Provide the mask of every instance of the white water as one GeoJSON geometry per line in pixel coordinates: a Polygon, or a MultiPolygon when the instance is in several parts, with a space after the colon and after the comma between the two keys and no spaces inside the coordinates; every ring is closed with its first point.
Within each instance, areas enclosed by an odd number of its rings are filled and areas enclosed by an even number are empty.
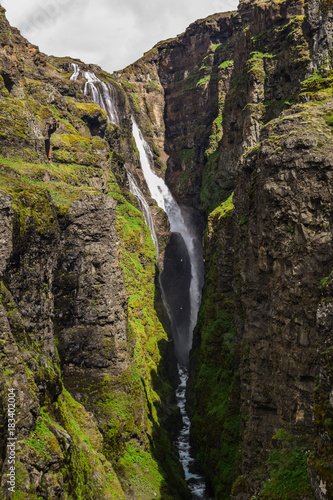
{"type": "Polygon", "coordinates": [[[127,170],[127,174],[129,183],[129,188],[131,193],[135,196],[138,201],[141,210],[144,216],[146,224],[150,230],[151,234],[156,249],[157,255],[157,259],[159,255],[159,249],[158,242],[155,230],[151,213],[149,206],[146,201],[134,177],[131,172],[127,170]]]}
{"type": "Polygon", "coordinates": [[[84,92],[87,96],[90,94],[95,102],[107,113],[109,123],[119,124],[119,119],[116,108],[114,104],[116,100],[115,92],[112,86],[108,83],[102,81],[92,72],[81,71],[78,64],[72,63],[73,73],[69,80],[75,81],[79,77],[80,72],[86,80],[84,88],[84,92]]]}
{"type": "Polygon", "coordinates": [[[74,81],[78,78],[80,71],[78,64],[72,63],[71,65],[73,69],[73,73],[70,78],[70,80],[74,81]]]}
{"type": "Polygon", "coordinates": [[[91,72],[83,72],[83,76],[87,81],[84,88],[84,93],[88,95],[91,93],[94,100],[100,107],[106,111],[110,123],[118,124],[119,120],[116,108],[114,104],[115,100],[115,92],[112,86],[108,83],[106,83],[97,78],[95,74],[91,72]]]}
{"type": "Polygon", "coordinates": [[[142,170],[152,197],[168,216],[171,231],[180,233],[187,248],[191,265],[190,304],[191,305],[190,322],[186,338],[180,338],[177,329],[177,325],[173,318],[171,311],[164,294],[163,287],[161,286],[163,302],[167,309],[171,323],[175,344],[176,354],[180,362],[177,366],[180,380],[176,393],[177,404],[180,409],[183,425],[176,442],[180,458],[185,474],[185,478],[194,499],[208,500],[204,476],[193,471],[196,462],[193,457],[189,439],[191,423],[186,410],[186,391],[188,376],[187,365],[193,337],[193,330],[196,324],[201,300],[204,272],[202,248],[198,235],[192,231],[185,221],[180,208],[163,180],[152,171],[152,154],[136,123],[132,117],[133,127],[133,133],[139,153],[142,170]]]}
{"type": "Polygon", "coordinates": [[[168,217],[171,231],[181,234],[189,254],[191,266],[190,303],[191,304],[190,323],[186,338],[179,339],[179,346],[181,357],[187,361],[193,338],[193,331],[197,321],[197,317],[201,302],[201,296],[203,284],[204,271],[202,247],[198,237],[185,222],[180,208],[174,199],[169,189],[162,178],[158,177],[152,170],[151,166],[152,160],[152,155],[149,147],[142,135],[134,119],[132,117],[133,127],[133,133],[140,156],[142,170],[151,195],[155,200],[160,208],[164,210],[168,217]]]}
{"type": "Polygon", "coordinates": [[[178,365],[178,369],[180,378],[180,383],[177,389],[176,394],[177,404],[180,410],[183,422],[183,426],[177,439],[176,444],[179,451],[180,458],[184,471],[186,481],[192,494],[192,499],[210,500],[206,492],[206,485],[204,477],[200,474],[192,471],[192,467],[195,466],[195,460],[191,455],[191,448],[189,440],[190,430],[191,423],[186,410],[186,389],[188,378],[188,372],[186,368],[178,365]]]}

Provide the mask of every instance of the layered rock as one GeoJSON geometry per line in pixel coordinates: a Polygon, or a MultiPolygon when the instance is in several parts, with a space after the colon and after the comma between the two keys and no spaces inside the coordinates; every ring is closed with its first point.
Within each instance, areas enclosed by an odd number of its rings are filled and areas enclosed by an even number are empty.
{"type": "Polygon", "coordinates": [[[72,59],[47,58],[8,25],[1,7],[0,16],[1,31],[0,162],[1,225],[1,284],[0,293],[2,353],[1,402],[1,485],[3,498],[12,498],[8,483],[9,434],[7,404],[11,388],[16,394],[16,494],[23,498],[186,498],[188,494],[175,448],[171,441],[178,424],[178,412],[172,387],[168,378],[170,342],[155,310],[161,310],[159,291],[156,287],[156,253],[149,231],[133,197],[126,188],[125,163],[135,166],[137,159],[133,147],[127,98],[115,80],[97,67],[82,66],[112,84],[122,113],[120,126],[108,124],[105,112],[83,94],[84,80],[70,81],[72,59]]]}

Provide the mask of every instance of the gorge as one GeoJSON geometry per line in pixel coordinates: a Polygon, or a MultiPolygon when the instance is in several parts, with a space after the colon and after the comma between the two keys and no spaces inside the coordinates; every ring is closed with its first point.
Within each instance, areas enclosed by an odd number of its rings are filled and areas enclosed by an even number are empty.
{"type": "Polygon", "coordinates": [[[92,63],[44,55],[7,22],[4,8],[0,8],[0,244],[1,425],[0,448],[2,498],[19,499],[143,499],[183,500],[191,498],[325,500],[333,497],[333,390],[332,379],[333,287],[332,216],[333,140],[333,13],[331,0],[242,0],[237,12],[219,13],[193,23],[181,36],[157,44],[138,61],[111,75],[92,63]],[[8,447],[12,435],[8,395],[15,393],[15,446],[8,447]],[[9,490],[8,476],[14,483],[14,491],[9,490]],[[15,468],[9,467],[14,452],[15,468]]]}

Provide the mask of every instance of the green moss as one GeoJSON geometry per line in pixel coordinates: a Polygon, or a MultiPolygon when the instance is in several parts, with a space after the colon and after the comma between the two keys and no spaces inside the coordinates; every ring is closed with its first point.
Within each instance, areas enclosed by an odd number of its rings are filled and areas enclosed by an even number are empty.
{"type": "Polygon", "coordinates": [[[332,271],[329,276],[322,279],[320,283],[320,289],[323,290],[324,290],[326,286],[332,282],[333,276],[333,271],[332,271]]]}
{"type": "Polygon", "coordinates": [[[212,211],[208,218],[208,224],[211,224],[214,219],[217,219],[218,221],[222,218],[229,216],[227,215],[232,215],[233,210],[234,206],[232,202],[233,198],[233,192],[230,197],[218,207],[212,211]]]}
{"type": "Polygon", "coordinates": [[[196,87],[202,87],[206,86],[206,84],[210,81],[211,77],[211,75],[208,75],[202,78],[196,83],[196,87]]]}
{"type": "Polygon", "coordinates": [[[95,165],[104,160],[109,154],[109,149],[107,143],[101,139],[95,137],[92,139],[86,138],[77,134],[65,134],[53,134],[51,137],[52,155],[52,159],[60,163],[68,163],[84,165],[95,165]]]}
{"type": "Polygon", "coordinates": [[[264,67],[264,59],[266,58],[270,58],[275,57],[271,54],[268,54],[257,51],[253,51],[250,55],[251,56],[247,63],[248,67],[248,72],[253,74],[258,80],[263,81],[265,80],[266,75],[264,67]]]}
{"type": "Polygon", "coordinates": [[[102,497],[107,493],[113,495],[112,498],[119,499],[124,499],[125,497],[119,482],[111,466],[101,454],[102,438],[96,426],[84,408],[72,398],[66,390],[63,390],[63,394],[58,398],[58,402],[54,405],[54,409],[59,416],[59,421],[73,439],[73,447],[69,456],[71,475],[65,474],[65,479],[71,491],[75,491],[76,498],[82,500],[89,497],[91,491],[102,497]]]}
{"type": "Polygon", "coordinates": [[[238,359],[234,318],[234,299],[233,294],[224,289],[218,277],[221,270],[221,264],[224,260],[225,243],[223,235],[231,229],[233,208],[232,195],[209,215],[205,241],[206,254],[205,265],[205,283],[194,341],[194,351],[191,358],[192,381],[190,378],[190,403],[192,416],[191,437],[198,454],[198,458],[204,469],[206,476],[214,491],[214,498],[225,499],[230,497],[231,486],[236,476],[240,424],[239,405],[240,382],[237,367],[238,359]]]}
{"type": "Polygon", "coordinates": [[[223,62],[217,67],[222,68],[228,68],[234,65],[234,60],[227,60],[223,62]]]}
{"type": "Polygon", "coordinates": [[[121,451],[117,459],[117,469],[121,475],[129,481],[136,492],[137,497],[150,499],[155,491],[158,498],[168,499],[175,498],[187,498],[188,492],[182,477],[182,473],[175,449],[166,432],[159,424],[159,410],[165,397],[170,400],[173,398],[173,390],[160,373],[161,354],[159,343],[168,343],[168,338],[157,316],[154,305],[155,297],[155,285],[156,251],[150,233],[140,212],[123,199],[119,199],[117,210],[117,231],[121,245],[119,251],[119,260],[128,294],[128,343],[133,346],[133,365],[120,384],[128,388],[125,394],[113,390],[111,400],[101,407],[103,412],[107,411],[112,417],[108,437],[108,447],[121,451]],[[145,443],[144,448],[135,440],[129,438],[136,433],[145,443]],[[142,405],[144,401],[145,413],[142,416],[142,405]],[[145,427],[145,434],[141,431],[145,427]]]}
{"type": "Polygon", "coordinates": [[[324,65],[316,70],[310,77],[305,80],[301,81],[302,88],[302,92],[310,95],[313,93],[327,89],[329,89],[331,94],[333,86],[333,70],[331,69],[328,70],[324,65]]]}
{"type": "Polygon", "coordinates": [[[96,188],[89,186],[90,177],[101,176],[102,172],[98,169],[94,169],[77,165],[34,164],[15,159],[0,159],[0,191],[11,194],[13,201],[13,208],[15,213],[20,234],[24,235],[32,223],[40,234],[47,234],[57,223],[55,211],[65,213],[73,201],[87,194],[91,195],[102,194],[96,188]]]}
{"type": "Polygon", "coordinates": [[[311,488],[307,472],[307,461],[309,452],[306,445],[302,444],[302,440],[290,434],[281,428],[273,437],[274,440],[278,441],[282,444],[282,448],[271,451],[267,463],[269,470],[269,477],[259,495],[259,498],[270,500],[294,500],[305,497],[310,498],[314,498],[311,488]]]}

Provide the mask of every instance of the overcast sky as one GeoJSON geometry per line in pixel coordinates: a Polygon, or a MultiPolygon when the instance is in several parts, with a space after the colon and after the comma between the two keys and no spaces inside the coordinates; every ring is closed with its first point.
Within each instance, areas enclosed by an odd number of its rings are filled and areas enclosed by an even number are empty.
{"type": "Polygon", "coordinates": [[[0,0],[0,4],[7,9],[7,17],[11,24],[17,27],[29,41],[39,46],[40,50],[50,55],[69,56],[80,59],[87,63],[96,63],[109,72],[121,69],[136,60],[159,41],[172,37],[183,32],[190,23],[214,13],[237,9],[238,0],[75,0],[0,0]]]}

